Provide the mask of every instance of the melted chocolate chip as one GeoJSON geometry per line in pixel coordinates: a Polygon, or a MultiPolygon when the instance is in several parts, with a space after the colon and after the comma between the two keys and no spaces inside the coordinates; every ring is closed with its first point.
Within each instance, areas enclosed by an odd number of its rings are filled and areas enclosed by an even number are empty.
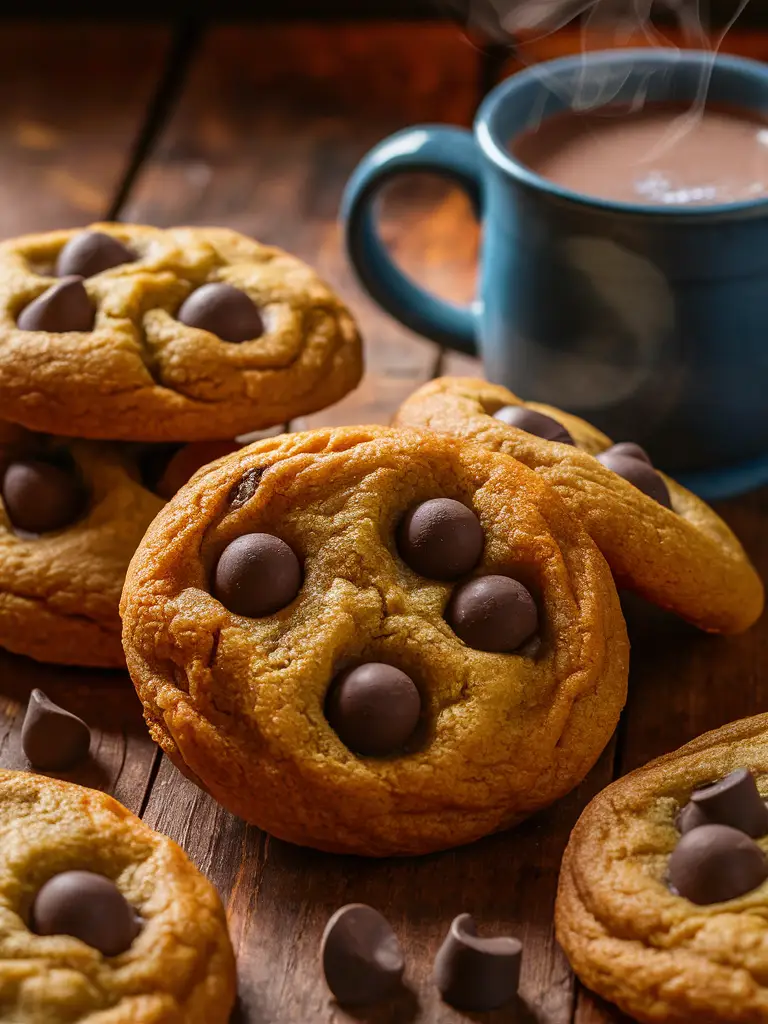
{"type": "Polygon", "coordinates": [[[229,503],[232,510],[238,509],[247,503],[255,495],[265,470],[264,466],[247,470],[239,482],[233,486],[229,496],[229,503]]]}
{"type": "Polygon", "coordinates": [[[404,957],[398,940],[386,919],[376,910],[363,904],[352,904],[341,908],[330,919],[322,936],[321,953],[324,973],[329,988],[339,1004],[362,1005],[373,1003],[389,997],[399,988],[404,969],[404,957]]]}
{"type": "MultiPolygon", "coordinates": [[[[699,812],[696,818],[700,824],[711,823],[726,825],[739,830],[754,838],[768,834],[768,808],[759,793],[754,778],[747,769],[742,768],[736,770],[717,782],[693,791],[690,805],[699,812]]],[[[689,811],[687,817],[688,832],[693,825],[694,811],[689,811]]]]}
{"type": "Polygon", "coordinates": [[[162,498],[170,500],[191,478],[200,468],[218,459],[239,449],[239,445],[235,442],[219,441],[208,441],[191,443],[183,446],[172,453],[153,489],[162,498]]]}
{"type": "Polygon", "coordinates": [[[225,283],[209,283],[195,290],[183,303],[177,314],[177,319],[188,326],[207,331],[230,343],[240,343],[258,338],[264,333],[264,325],[259,309],[247,294],[225,283]]]}
{"type": "Polygon", "coordinates": [[[22,750],[34,769],[41,771],[62,771],[73,767],[88,756],[91,736],[90,729],[83,720],[55,704],[40,689],[34,689],[30,695],[21,733],[22,750]]]}
{"type": "Polygon", "coordinates": [[[469,914],[462,914],[454,920],[435,960],[434,972],[435,982],[445,1001],[459,1010],[484,1012],[499,1008],[518,994],[522,953],[522,943],[513,937],[478,938],[474,921],[469,914]]]}
{"type": "Polygon", "coordinates": [[[2,497],[9,519],[15,528],[33,534],[41,534],[65,528],[79,519],[85,510],[87,499],[87,492],[75,466],[61,466],[39,460],[10,462],[5,471],[2,482],[2,497]]]}
{"type": "Polygon", "coordinates": [[[75,870],[55,875],[40,889],[35,900],[32,913],[34,931],[39,935],[69,935],[79,939],[109,957],[119,955],[129,948],[140,929],[139,918],[112,881],[101,875],[86,871],[75,870]]]}
{"type": "Polygon", "coordinates": [[[440,498],[426,501],[412,508],[405,516],[399,525],[397,537],[399,553],[406,564],[416,572],[430,579],[446,581],[454,580],[473,569],[480,560],[484,544],[483,530],[475,513],[460,502],[452,499],[440,498]]]}
{"type": "Polygon", "coordinates": [[[272,534],[253,533],[241,536],[229,544],[221,555],[215,571],[214,594],[233,613],[253,618],[268,616],[289,605],[298,594],[302,581],[302,574],[298,559],[287,543],[272,534]]]}
{"type": "Polygon", "coordinates": [[[759,846],[745,833],[725,825],[709,824],[693,829],[682,836],[669,861],[668,875],[671,891],[697,904],[706,905],[728,901],[755,889],[768,878],[768,861],[759,846]]]}
{"type": "Polygon", "coordinates": [[[77,276],[63,277],[58,283],[51,286],[22,310],[17,319],[18,329],[25,331],[40,331],[52,333],[81,332],[90,332],[93,328],[95,317],[95,308],[86,291],[81,277],[77,276]]]}
{"type": "Polygon", "coordinates": [[[574,445],[575,443],[569,431],[561,424],[553,418],[525,406],[519,405],[509,405],[501,408],[494,414],[494,418],[526,432],[550,441],[574,445]]]}
{"type": "Polygon", "coordinates": [[[418,689],[408,675],[388,664],[373,662],[340,673],[333,682],[326,701],[326,717],[345,745],[355,753],[371,756],[385,756],[396,752],[408,741],[417,726],[421,710],[421,699],[418,689]]]}
{"type": "Polygon", "coordinates": [[[597,455],[597,459],[607,468],[623,478],[660,504],[671,509],[671,500],[666,483],[647,460],[647,456],[643,458],[634,454],[627,454],[626,449],[636,447],[628,443],[612,447],[597,455]]]}
{"type": "Polygon", "coordinates": [[[66,244],[59,254],[55,270],[57,276],[62,277],[74,275],[87,278],[119,265],[135,261],[136,257],[133,252],[117,239],[103,232],[85,231],[74,235],[66,244]]]}
{"type": "Polygon", "coordinates": [[[446,620],[454,631],[468,646],[478,650],[509,653],[517,649],[536,632],[538,625],[538,611],[535,601],[527,589],[519,582],[506,576],[488,575],[469,581],[456,589],[446,612],[446,620]]]}

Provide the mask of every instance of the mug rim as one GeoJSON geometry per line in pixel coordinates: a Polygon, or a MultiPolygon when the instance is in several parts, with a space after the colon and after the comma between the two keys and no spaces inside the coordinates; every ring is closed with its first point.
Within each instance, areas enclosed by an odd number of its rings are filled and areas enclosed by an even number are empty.
{"type": "MultiPolygon", "coordinates": [[[[479,146],[490,161],[521,184],[570,203],[602,211],[692,219],[718,217],[768,209],[768,194],[754,199],[708,205],[672,205],[636,203],[607,199],[570,190],[538,174],[516,159],[496,129],[498,111],[509,96],[539,77],[541,68],[567,72],[580,69],[585,59],[583,54],[544,61],[514,74],[495,87],[480,106],[475,122],[475,133],[479,146]]],[[[650,60],[660,65],[685,61],[695,67],[714,58],[719,65],[736,72],[744,72],[765,82],[768,88],[768,66],[754,59],[732,55],[713,54],[704,50],[681,50],[658,47],[611,49],[590,52],[586,57],[590,64],[622,64],[639,59],[650,60]]]]}

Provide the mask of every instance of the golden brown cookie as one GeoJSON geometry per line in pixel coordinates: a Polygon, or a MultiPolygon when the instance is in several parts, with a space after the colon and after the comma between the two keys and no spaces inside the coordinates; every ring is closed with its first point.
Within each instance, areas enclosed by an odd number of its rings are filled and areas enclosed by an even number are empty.
{"type": "Polygon", "coordinates": [[[513,456],[544,478],[585,526],[608,561],[620,587],[628,588],[708,631],[726,633],[742,632],[755,622],[763,610],[763,584],[735,536],[709,506],[668,477],[637,465],[638,460],[620,458],[624,465],[644,470],[656,495],[671,503],[670,509],[594,457],[611,449],[612,441],[589,424],[558,409],[536,403],[526,403],[501,386],[474,379],[440,378],[420,388],[402,405],[395,419],[398,424],[424,428],[479,442],[489,449],[513,456]],[[498,410],[515,406],[544,415],[565,428],[574,444],[549,440],[494,418],[498,410]]]}
{"type": "Polygon", "coordinates": [[[226,1024],[235,999],[235,966],[225,916],[218,894],[173,841],[157,833],[106,794],[45,777],[0,769],[0,1013],[4,1021],[27,1024],[226,1024]],[[74,925],[76,935],[57,930],[74,925]],[[85,879],[64,873],[89,872],[85,879]]]}
{"type": "Polygon", "coordinates": [[[153,737],[181,769],[232,811],[283,839],[332,851],[378,855],[423,853],[464,843],[515,822],[564,794],[582,779],[606,745],[625,699],[628,659],[625,628],[610,571],[595,546],[544,482],[518,462],[435,434],[352,426],[287,435],[252,445],[198,473],[155,520],[129,568],[121,606],[127,661],[153,737]]]}
{"type": "Polygon", "coordinates": [[[361,376],[361,346],[356,326],[343,304],[308,266],[282,251],[262,245],[231,230],[215,228],[159,228],[117,224],[96,224],[83,231],[61,231],[13,239],[0,245],[0,408],[5,418],[35,430],[62,435],[111,440],[173,441],[223,439],[280,423],[333,404],[355,387],[361,376]]]}
{"type": "Polygon", "coordinates": [[[763,801],[768,795],[768,714],[733,723],[705,735],[612,784],[592,801],[574,829],[562,865],[556,911],[557,936],[578,976],[589,987],[642,1022],[750,1024],[768,1018],[768,823],[749,821],[755,810],[742,791],[750,786],[759,813],[761,803],[744,768],[754,777],[763,801]],[[697,789],[704,798],[695,809],[705,819],[684,825],[690,797],[697,789]],[[676,883],[683,886],[690,898],[669,890],[676,883]],[[725,779],[717,788],[707,785],[725,779]]]}
{"type": "Polygon", "coordinates": [[[144,446],[60,439],[0,423],[0,646],[42,661],[86,666],[119,667],[124,665],[118,604],[128,564],[147,528],[168,497],[201,465],[234,445],[196,443],[180,447],[177,453],[166,446],[144,446]]]}

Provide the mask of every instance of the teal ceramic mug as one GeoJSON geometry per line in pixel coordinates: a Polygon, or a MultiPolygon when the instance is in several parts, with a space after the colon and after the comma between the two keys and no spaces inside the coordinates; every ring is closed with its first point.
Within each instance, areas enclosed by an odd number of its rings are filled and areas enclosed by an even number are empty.
{"type": "MultiPolygon", "coordinates": [[[[402,131],[379,144],[359,165],[347,187],[342,210],[349,256],[364,286],[379,304],[411,329],[453,349],[482,355],[487,376],[529,399],[560,406],[587,419],[618,440],[636,440],[645,446],[657,463],[707,498],[728,496],[768,482],[768,198],[726,205],[686,207],[633,205],[575,194],[540,177],[515,160],[507,145],[516,135],[567,106],[569,97],[593,73],[603,86],[613,78],[612,103],[631,102],[642,88],[648,101],[693,101],[712,60],[710,53],[631,49],[558,60],[524,71],[499,85],[481,106],[473,133],[454,127],[427,125],[402,131]],[[457,181],[470,195],[483,226],[479,298],[463,308],[428,293],[395,266],[377,231],[375,202],[380,189],[395,176],[412,171],[432,171],[457,181]]],[[[719,57],[709,76],[709,100],[768,114],[768,67],[746,59],[719,57]]]]}

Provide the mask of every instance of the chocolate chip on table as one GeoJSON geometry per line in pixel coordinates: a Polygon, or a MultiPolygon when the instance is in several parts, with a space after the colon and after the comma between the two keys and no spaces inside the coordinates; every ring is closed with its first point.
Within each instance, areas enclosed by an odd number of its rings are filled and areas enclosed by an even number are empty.
{"type": "Polygon", "coordinates": [[[473,511],[459,501],[447,498],[437,498],[420,503],[408,511],[398,527],[397,538],[399,553],[405,563],[416,572],[430,579],[445,581],[454,580],[473,569],[480,560],[484,545],[484,534],[478,518],[473,511]]]}
{"type": "Polygon", "coordinates": [[[128,950],[140,929],[140,922],[136,913],[113,882],[105,876],[88,871],[74,870],[55,875],[44,884],[36,896],[32,911],[33,930],[39,935],[70,935],[98,950],[105,956],[115,956],[128,950]]]}
{"type": "Polygon", "coordinates": [[[630,443],[623,443],[612,447],[595,456],[605,467],[623,478],[660,504],[671,509],[671,500],[666,483],[650,463],[644,451],[640,448],[641,456],[631,450],[640,447],[630,443]]]}
{"type": "Polygon", "coordinates": [[[501,408],[494,414],[494,418],[531,434],[547,440],[572,445],[576,444],[569,431],[555,419],[523,405],[509,405],[501,408]]]}
{"type": "Polygon", "coordinates": [[[684,808],[681,814],[681,824],[686,832],[703,824],[712,823],[727,825],[740,830],[755,839],[768,834],[768,808],[759,793],[753,776],[746,768],[740,768],[730,773],[722,779],[712,784],[699,788],[692,793],[688,811],[684,808]]]}
{"type": "Polygon", "coordinates": [[[683,835],[670,857],[668,871],[669,888],[675,893],[699,905],[707,905],[731,900],[755,889],[768,878],[768,861],[759,846],[742,831],[721,824],[707,824],[694,829],[683,835]]]}
{"type": "Polygon", "coordinates": [[[500,575],[486,575],[470,581],[460,586],[455,590],[446,612],[446,620],[460,639],[471,648],[489,652],[508,653],[516,650],[538,630],[538,611],[535,601],[527,589],[516,580],[500,575]]]}
{"type": "Polygon", "coordinates": [[[435,982],[444,1000],[457,1009],[472,1012],[484,1012],[499,1008],[518,994],[522,953],[522,943],[513,937],[478,938],[473,918],[468,914],[462,914],[454,920],[435,960],[434,971],[435,982]]]}
{"type": "Polygon", "coordinates": [[[68,241],[59,254],[56,264],[55,272],[58,277],[76,275],[87,278],[119,265],[135,261],[136,255],[119,240],[103,232],[84,231],[75,235],[68,241]]]}
{"type": "Polygon", "coordinates": [[[17,317],[17,326],[22,331],[39,331],[53,333],[78,332],[90,332],[93,328],[95,317],[95,308],[84,286],[82,276],[70,276],[63,278],[44,292],[25,307],[17,317]]]}
{"type": "Polygon", "coordinates": [[[193,291],[184,302],[177,313],[177,319],[185,325],[207,331],[227,342],[240,343],[260,337],[264,332],[264,324],[259,309],[246,293],[226,283],[208,283],[193,291]]]}
{"type": "Polygon", "coordinates": [[[298,559],[289,545],[274,535],[262,533],[250,533],[242,536],[231,542],[224,550],[215,569],[214,594],[229,611],[252,618],[268,616],[289,605],[298,593],[302,583],[302,573],[298,559]]]}
{"type": "Polygon", "coordinates": [[[371,756],[384,756],[400,750],[415,731],[421,711],[421,698],[418,690],[411,678],[399,669],[384,663],[370,662],[340,673],[333,682],[326,700],[326,717],[345,745],[355,753],[371,756]]]}
{"type": "Polygon", "coordinates": [[[62,466],[41,460],[12,461],[6,468],[2,480],[2,497],[8,517],[15,528],[33,534],[41,534],[56,531],[72,524],[82,516],[87,503],[87,492],[75,466],[62,466]]]}
{"type": "Polygon", "coordinates": [[[362,904],[350,904],[339,909],[328,921],[321,941],[321,956],[326,982],[339,1004],[364,1005],[388,998],[399,988],[404,970],[404,958],[400,944],[387,920],[372,907],[362,904]]]}
{"type": "Polygon", "coordinates": [[[91,737],[90,729],[84,721],[55,704],[40,689],[33,689],[30,696],[21,732],[22,750],[34,769],[41,771],[62,771],[73,767],[88,756],[91,737]]]}

